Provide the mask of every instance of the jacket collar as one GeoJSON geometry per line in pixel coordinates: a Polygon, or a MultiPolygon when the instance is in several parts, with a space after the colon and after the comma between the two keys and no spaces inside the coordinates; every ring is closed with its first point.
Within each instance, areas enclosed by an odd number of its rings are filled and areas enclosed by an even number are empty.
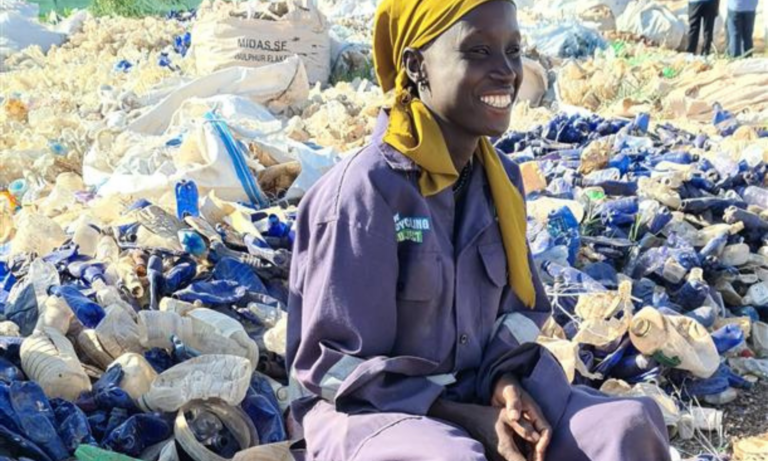
{"type": "Polygon", "coordinates": [[[395,170],[404,171],[420,171],[420,167],[409,158],[387,143],[383,139],[387,130],[389,122],[389,115],[386,109],[382,109],[378,117],[375,128],[372,135],[371,142],[376,147],[390,167],[395,170]]]}

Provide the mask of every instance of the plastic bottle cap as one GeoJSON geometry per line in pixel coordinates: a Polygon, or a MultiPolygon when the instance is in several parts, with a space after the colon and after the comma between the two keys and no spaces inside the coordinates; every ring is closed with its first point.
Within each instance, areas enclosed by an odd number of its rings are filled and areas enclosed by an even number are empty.
{"type": "Polygon", "coordinates": [[[651,323],[646,319],[640,319],[633,323],[632,328],[632,333],[637,336],[642,337],[646,336],[650,331],[651,327],[651,323]]]}

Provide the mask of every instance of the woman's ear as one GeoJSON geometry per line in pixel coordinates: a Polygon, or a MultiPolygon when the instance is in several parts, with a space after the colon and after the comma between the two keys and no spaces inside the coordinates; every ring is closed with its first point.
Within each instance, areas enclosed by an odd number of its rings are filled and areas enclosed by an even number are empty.
{"type": "Polygon", "coordinates": [[[415,84],[418,84],[418,82],[427,80],[426,69],[424,63],[424,56],[420,50],[408,47],[403,51],[403,66],[408,76],[409,80],[415,84]]]}

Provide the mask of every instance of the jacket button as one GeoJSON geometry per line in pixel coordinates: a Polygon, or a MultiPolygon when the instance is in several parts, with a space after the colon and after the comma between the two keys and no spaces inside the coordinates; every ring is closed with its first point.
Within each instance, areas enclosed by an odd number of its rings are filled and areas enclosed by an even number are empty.
{"type": "Polygon", "coordinates": [[[464,345],[468,343],[468,335],[464,334],[462,334],[459,339],[460,344],[464,345]]]}

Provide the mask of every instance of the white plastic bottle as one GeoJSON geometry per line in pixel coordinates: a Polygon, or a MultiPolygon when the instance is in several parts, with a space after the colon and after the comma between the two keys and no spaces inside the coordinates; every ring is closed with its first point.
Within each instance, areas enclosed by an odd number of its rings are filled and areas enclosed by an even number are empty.
{"type": "Polygon", "coordinates": [[[91,390],[91,384],[90,379],[83,369],[73,346],[67,338],[57,330],[52,328],[44,328],[43,331],[37,331],[23,341],[20,352],[22,367],[29,378],[39,384],[48,398],[62,398],[69,401],[75,401],[82,392],[91,390]]]}
{"type": "Polygon", "coordinates": [[[712,376],[720,365],[720,359],[713,340],[705,328],[690,317],[673,315],[667,316],[662,314],[653,307],[644,307],[632,320],[630,328],[630,338],[634,346],[644,355],[653,356],[665,365],[689,371],[697,377],[706,378],[712,376]]]}

